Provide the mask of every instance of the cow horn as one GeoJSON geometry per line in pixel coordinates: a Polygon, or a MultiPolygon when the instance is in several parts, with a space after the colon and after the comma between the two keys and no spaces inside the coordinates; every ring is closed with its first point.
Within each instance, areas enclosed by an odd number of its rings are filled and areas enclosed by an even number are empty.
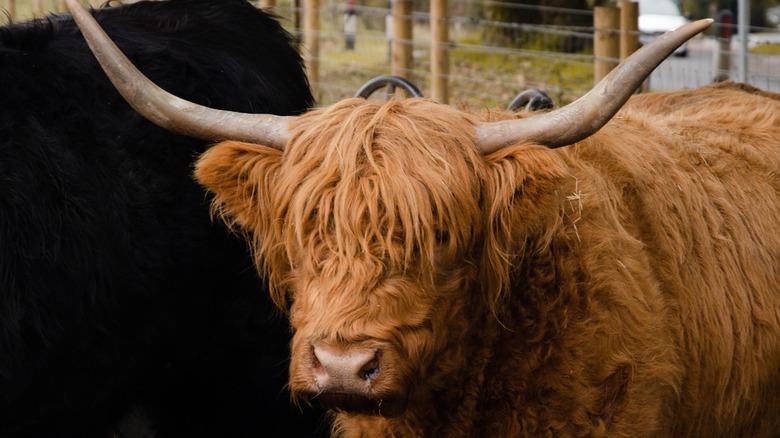
{"type": "Polygon", "coordinates": [[[531,142],[553,148],[569,145],[588,137],[603,127],[620,109],[639,86],[660,63],[682,44],[711,25],[713,19],[703,19],[688,24],[661,36],[637,51],[615,68],[591,90],[573,103],[554,111],[525,119],[516,119],[493,122],[484,122],[476,126],[476,142],[481,151],[486,154],[520,142],[531,142]]]}
{"type": "Polygon", "coordinates": [[[229,139],[261,144],[282,150],[286,144],[289,137],[287,126],[292,117],[263,114],[247,114],[214,109],[193,103],[177,97],[163,90],[137,70],[112,41],[86,9],[76,0],[65,0],[72,15],[97,59],[116,88],[133,108],[144,117],[161,127],[176,133],[197,138],[215,141],[229,139]]]}

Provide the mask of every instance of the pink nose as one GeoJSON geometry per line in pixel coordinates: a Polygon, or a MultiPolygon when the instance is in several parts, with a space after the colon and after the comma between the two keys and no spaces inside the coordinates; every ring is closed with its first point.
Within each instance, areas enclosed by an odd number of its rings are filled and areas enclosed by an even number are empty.
{"type": "Polygon", "coordinates": [[[381,374],[379,350],[370,348],[340,348],[321,343],[313,343],[313,372],[317,386],[321,391],[340,392],[359,394],[367,393],[373,383],[381,374]]]}

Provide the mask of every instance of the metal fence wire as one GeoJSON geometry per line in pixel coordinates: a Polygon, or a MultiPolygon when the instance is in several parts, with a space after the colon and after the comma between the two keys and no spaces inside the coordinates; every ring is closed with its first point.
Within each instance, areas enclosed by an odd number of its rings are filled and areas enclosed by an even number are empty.
{"type": "MultiPolygon", "coordinates": [[[[593,11],[583,9],[554,8],[516,3],[470,0],[449,0],[449,75],[450,103],[464,103],[472,107],[503,107],[518,93],[529,88],[542,89],[563,105],[586,93],[593,85],[593,11]],[[556,16],[555,24],[532,24],[503,21],[491,18],[500,14],[501,7],[556,16]]],[[[317,59],[319,63],[319,77],[315,84],[319,104],[326,105],[353,95],[360,86],[374,76],[390,73],[391,67],[391,4],[360,4],[346,1],[320,3],[319,49],[317,59]],[[345,17],[350,9],[358,17],[353,42],[348,45],[344,30],[345,17]]],[[[693,88],[712,83],[716,78],[737,80],[736,54],[740,47],[735,40],[725,48],[731,56],[725,70],[719,70],[716,59],[720,47],[713,35],[702,35],[691,40],[686,57],[670,57],[652,74],[648,82],[648,90],[653,91],[693,88]]],[[[431,33],[428,10],[415,11],[410,17],[413,21],[413,38],[408,42],[413,48],[413,66],[403,74],[413,81],[425,94],[431,85],[430,71],[431,33]]],[[[780,92],[780,55],[750,52],[748,56],[748,72],[746,82],[768,91],[780,92]]],[[[290,30],[297,33],[296,18],[305,12],[291,0],[278,2],[272,9],[290,30]]],[[[764,44],[780,44],[776,36],[777,29],[753,29],[751,47],[764,44]]]]}
{"type": "MultiPolygon", "coordinates": [[[[449,69],[446,76],[450,104],[464,103],[471,107],[504,107],[520,92],[530,88],[543,89],[559,104],[568,103],[587,92],[593,85],[594,70],[593,37],[593,10],[558,8],[490,0],[449,0],[447,19],[449,37],[446,43],[449,69]],[[513,21],[500,18],[509,15],[520,18],[513,21]]],[[[391,73],[392,0],[319,0],[319,28],[316,35],[320,47],[316,51],[317,75],[312,80],[319,105],[327,105],[352,95],[372,77],[391,73]]],[[[712,83],[716,79],[741,79],[737,65],[741,46],[734,40],[720,44],[711,31],[690,41],[687,57],[670,57],[652,74],[647,84],[650,91],[693,88],[712,83]]],[[[780,34],[777,29],[754,29],[750,33],[746,75],[743,81],[768,91],[780,92],[780,34]],[[762,52],[768,46],[776,49],[762,52]]],[[[429,0],[414,0],[415,9],[408,18],[412,20],[412,38],[405,42],[413,49],[410,68],[400,73],[411,80],[427,95],[431,89],[431,35],[429,0]]],[[[24,16],[13,17],[17,21],[63,10],[61,0],[2,0],[7,15],[0,17],[5,22],[13,16],[13,4],[24,16]]],[[[278,16],[284,26],[302,40],[303,0],[251,0],[275,3],[267,8],[278,16]]],[[[312,54],[301,44],[301,50],[310,60],[312,54]]],[[[90,0],[98,8],[105,0],[90,0]]]]}

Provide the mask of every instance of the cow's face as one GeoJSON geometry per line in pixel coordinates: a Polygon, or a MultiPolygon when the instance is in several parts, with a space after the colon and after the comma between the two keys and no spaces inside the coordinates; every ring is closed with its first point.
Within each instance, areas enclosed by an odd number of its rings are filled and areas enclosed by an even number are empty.
{"type": "Polygon", "coordinates": [[[489,269],[491,265],[506,265],[504,249],[515,226],[508,219],[522,173],[504,157],[485,159],[473,144],[473,116],[419,99],[376,106],[361,100],[351,100],[302,116],[292,127],[292,140],[283,154],[269,148],[231,141],[216,146],[200,160],[196,177],[217,195],[215,204],[224,217],[246,230],[254,244],[259,267],[269,276],[275,301],[288,311],[294,332],[290,387],[296,399],[315,400],[336,409],[390,416],[402,412],[409,396],[432,374],[449,366],[447,354],[457,354],[458,343],[468,328],[464,320],[476,310],[475,302],[496,300],[480,294],[481,289],[499,290],[506,274],[489,269]],[[498,280],[476,282],[485,276],[498,280]],[[485,245],[497,250],[484,251],[485,245]]]}

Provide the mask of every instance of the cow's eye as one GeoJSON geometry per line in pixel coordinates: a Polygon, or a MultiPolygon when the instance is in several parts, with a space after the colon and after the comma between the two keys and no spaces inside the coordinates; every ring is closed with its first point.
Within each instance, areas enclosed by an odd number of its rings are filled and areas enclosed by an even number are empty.
{"type": "Polygon", "coordinates": [[[446,244],[448,243],[450,239],[450,235],[448,231],[444,230],[437,230],[435,236],[437,242],[441,244],[446,244]]]}
{"type": "Polygon", "coordinates": [[[294,298],[291,293],[288,293],[285,298],[286,305],[286,309],[288,314],[292,315],[294,300],[294,298]]]}

